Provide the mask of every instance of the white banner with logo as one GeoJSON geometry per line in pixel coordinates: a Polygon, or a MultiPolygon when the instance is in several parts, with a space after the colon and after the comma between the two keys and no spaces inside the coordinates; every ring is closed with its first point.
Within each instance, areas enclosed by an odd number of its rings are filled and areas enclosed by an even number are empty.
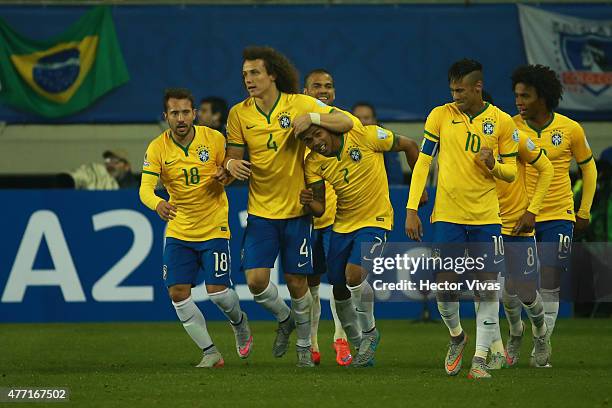
{"type": "Polygon", "coordinates": [[[577,18],[541,10],[530,6],[518,5],[521,30],[529,64],[540,64],[548,66],[557,72],[564,87],[564,95],[560,105],[561,109],[590,111],[605,111],[612,110],[612,20],[592,20],[577,18]]]}

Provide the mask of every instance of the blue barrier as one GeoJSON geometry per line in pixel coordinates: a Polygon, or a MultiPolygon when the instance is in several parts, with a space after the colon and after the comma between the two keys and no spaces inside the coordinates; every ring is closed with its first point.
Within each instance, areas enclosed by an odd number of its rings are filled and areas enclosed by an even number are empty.
{"type": "MultiPolygon", "coordinates": [[[[497,105],[509,113],[516,113],[510,80],[512,70],[526,61],[515,4],[457,5],[270,6],[114,6],[112,12],[118,36],[131,78],[127,84],[109,93],[84,112],[60,120],[48,120],[0,105],[0,118],[10,123],[154,122],[161,118],[161,98],[164,87],[185,86],[191,88],[197,97],[219,94],[233,104],[246,97],[241,80],[242,48],[252,44],[271,45],[289,56],[303,74],[314,68],[324,67],[334,74],[338,96],[336,106],[348,108],[358,100],[367,100],[377,107],[380,120],[423,120],[432,108],[450,100],[446,77],[449,64],[463,57],[478,58],[485,66],[485,87],[492,95],[497,105]]],[[[84,13],[85,7],[0,6],[0,16],[25,36],[36,39],[49,38],[63,31],[84,13]]],[[[562,4],[541,6],[546,10],[590,19],[612,19],[612,8],[604,4],[562,4]]],[[[571,116],[579,120],[594,119],[609,119],[609,113],[573,112],[571,116]]]]}
{"type": "MultiPolygon", "coordinates": [[[[54,190],[0,190],[0,202],[6,203],[7,214],[2,222],[2,237],[0,241],[0,322],[156,321],[176,319],[162,279],[162,250],[165,225],[156,214],[142,205],[135,190],[100,192],[54,190]]],[[[230,204],[231,251],[234,255],[232,266],[233,280],[243,306],[252,319],[270,319],[269,315],[258,305],[254,303],[246,285],[244,276],[239,270],[239,256],[246,216],[247,188],[237,187],[227,190],[230,204]]],[[[389,242],[400,242],[408,240],[404,235],[405,207],[408,191],[407,187],[392,187],[390,194],[395,211],[395,227],[389,238],[389,242]]],[[[413,302],[377,302],[376,315],[381,318],[411,318],[419,316],[423,305],[413,302]]],[[[435,193],[432,189],[429,204],[419,211],[425,227],[425,242],[431,238],[431,226],[428,221],[435,193]]],[[[207,301],[200,304],[208,319],[223,319],[222,315],[212,303],[207,301]]],[[[199,285],[193,291],[196,301],[206,300],[205,289],[199,285]]],[[[329,286],[323,285],[321,293],[323,300],[329,297],[329,286]]],[[[282,283],[282,277],[275,268],[272,273],[272,279],[282,283]]],[[[283,284],[279,289],[284,298],[289,299],[287,288],[283,284]]],[[[330,318],[329,307],[323,305],[323,318],[330,318]]],[[[464,306],[466,316],[473,315],[473,308],[464,306]]]]}

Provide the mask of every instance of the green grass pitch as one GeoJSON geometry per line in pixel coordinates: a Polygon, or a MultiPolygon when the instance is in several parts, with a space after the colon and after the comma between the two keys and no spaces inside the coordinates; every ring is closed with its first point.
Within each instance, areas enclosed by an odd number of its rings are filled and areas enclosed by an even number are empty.
{"type": "Polygon", "coordinates": [[[210,322],[209,328],[215,342],[225,358],[226,366],[221,369],[195,369],[201,354],[178,323],[48,324],[2,324],[0,335],[0,386],[70,387],[72,406],[188,407],[197,406],[284,406],[293,408],[301,406],[444,407],[612,407],[612,319],[576,320],[559,320],[553,339],[553,369],[534,369],[527,367],[532,338],[525,337],[519,367],[492,372],[494,379],[475,381],[466,378],[474,348],[474,320],[464,320],[463,325],[470,338],[462,370],[457,377],[447,378],[443,368],[443,359],[446,351],[447,331],[440,322],[425,324],[399,320],[378,321],[382,336],[375,367],[366,369],[337,368],[331,347],[332,325],[329,321],[322,322],[319,337],[322,353],[322,364],[314,369],[297,369],[294,347],[280,360],[271,356],[271,346],[276,325],[271,322],[252,322],[255,348],[247,361],[240,360],[235,353],[233,335],[228,323],[210,322]]]}

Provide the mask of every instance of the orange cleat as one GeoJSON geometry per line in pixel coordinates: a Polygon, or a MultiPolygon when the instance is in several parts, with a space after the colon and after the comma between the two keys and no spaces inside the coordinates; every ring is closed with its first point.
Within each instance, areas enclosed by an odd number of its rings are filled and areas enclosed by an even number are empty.
{"type": "Polygon", "coordinates": [[[319,351],[315,351],[312,349],[311,348],[312,360],[315,365],[320,365],[321,355],[319,351]]]}
{"type": "Polygon", "coordinates": [[[336,352],[336,361],[338,365],[342,366],[346,366],[350,365],[353,359],[348,342],[344,339],[338,339],[334,341],[333,347],[336,352]]]}

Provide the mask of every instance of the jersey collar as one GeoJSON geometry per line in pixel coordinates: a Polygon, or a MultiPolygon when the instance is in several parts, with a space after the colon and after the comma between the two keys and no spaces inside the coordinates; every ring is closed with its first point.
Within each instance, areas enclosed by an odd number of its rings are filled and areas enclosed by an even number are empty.
{"type": "Polygon", "coordinates": [[[282,92],[280,91],[279,90],[278,96],[269,113],[267,114],[259,107],[254,98],[254,104],[258,112],[262,114],[266,119],[268,124],[270,124],[271,115],[275,109],[281,97],[282,92]]]}
{"type": "Polygon", "coordinates": [[[538,135],[539,138],[541,133],[541,132],[551,125],[555,118],[555,114],[556,113],[552,112],[551,119],[540,128],[533,126],[526,120],[525,119],[525,123],[529,126],[528,127],[535,131],[538,135]]]}
{"type": "Polygon", "coordinates": [[[191,125],[194,132],[194,136],[187,146],[184,146],[177,142],[174,138],[170,129],[169,131],[169,135],[174,144],[180,148],[184,153],[187,158],[190,145],[192,144],[196,137],[196,131],[195,126],[191,125]]]}

